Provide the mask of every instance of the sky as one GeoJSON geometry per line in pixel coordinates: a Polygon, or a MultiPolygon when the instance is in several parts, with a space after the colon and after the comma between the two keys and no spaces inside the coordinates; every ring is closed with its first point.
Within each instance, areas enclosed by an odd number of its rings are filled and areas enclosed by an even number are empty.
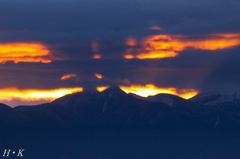
{"type": "Polygon", "coordinates": [[[51,101],[66,94],[78,91],[101,91],[112,85],[119,85],[122,90],[144,96],[153,95],[159,93],[168,93],[177,95],[187,99],[199,93],[215,91],[235,91],[240,89],[240,0],[203,0],[199,1],[187,0],[80,0],[0,0],[0,102],[13,107],[19,105],[32,105],[51,101]]]}

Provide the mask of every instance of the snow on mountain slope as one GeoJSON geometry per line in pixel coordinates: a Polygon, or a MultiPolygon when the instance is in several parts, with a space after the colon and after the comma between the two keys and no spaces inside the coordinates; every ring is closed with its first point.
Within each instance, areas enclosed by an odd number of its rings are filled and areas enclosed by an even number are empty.
{"type": "Polygon", "coordinates": [[[209,106],[215,106],[221,103],[225,103],[229,102],[234,103],[239,103],[240,99],[240,93],[236,91],[232,92],[226,92],[228,93],[224,92],[225,93],[221,92],[215,92],[200,94],[190,99],[192,101],[193,101],[209,106]]]}

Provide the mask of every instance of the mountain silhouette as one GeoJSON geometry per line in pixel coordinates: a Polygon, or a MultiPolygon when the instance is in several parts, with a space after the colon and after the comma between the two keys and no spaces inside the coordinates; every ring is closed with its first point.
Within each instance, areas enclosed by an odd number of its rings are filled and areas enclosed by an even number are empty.
{"type": "Polygon", "coordinates": [[[142,159],[157,158],[165,158],[169,159],[182,158],[186,159],[199,158],[219,159],[220,158],[236,158],[240,157],[240,142],[239,138],[240,126],[240,107],[238,93],[210,93],[198,95],[191,99],[187,100],[177,96],[168,94],[159,94],[154,96],[142,97],[129,93],[129,95],[116,86],[112,86],[102,92],[90,92],[86,91],[70,94],[60,98],[52,102],[34,106],[20,106],[13,108],[0,103],[0,121],[1,127],[0,146],[0,150],[9,147],[17,148],[21,147],[26,149],[26,154],[23,158],[32,159],[70,159],[77,158],[96,159],[103,158],[120,159],[124,158],[128,159],[137,158],[142,159]]]}
{"type": "Polygon", "coordinates": [[[150,96],[146,98],[131,94],[126,93],[116,86],[112,86],[102,92],[90,92],[86,91],[70,94],[60,98],[52,102],[34,106],[20,106],[13,108],[11,108],[5,105],[0,105],[1,120],[2,122],[36,127],[90,127],[103,127],[112,128],[110,127],[127,128],[154,127],[167,129],[168,128],[180,128],[187,129],[191,128],[234,129],[238,130],[240,127],[240,104],[236,93],[228,95],[220,94],[211,94],[199,95],[191,99],[187,100],[177,96],[168,94],[158,94],[154,96],[150,96]]]}

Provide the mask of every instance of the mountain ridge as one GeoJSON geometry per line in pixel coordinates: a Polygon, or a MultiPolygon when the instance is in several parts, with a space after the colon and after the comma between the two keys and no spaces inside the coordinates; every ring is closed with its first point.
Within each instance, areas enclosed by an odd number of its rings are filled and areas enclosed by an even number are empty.
{"type": "MultiPolygon", "coordinates": [[[[202,127],[214,129],[218,128],[223,129],[227,128],[236,129],[240,129],[240,105],[233,102],[227,104],[224,102],[211,107],[199,101],[199,96],[195,102],[194,98],[187,100],[177,96],[168,94],[160,94],[153,96],[146,97],[146,98],[131,94],[127,94],[118,87],[114,86],[100,92],[90,92],[84,91],[71,94],[59,98],[52,102],[34,106],[20,106],[12,108],[5,106],[7,105],[2,106],[10,112],[4,114],[10,116],[18,116],[27,125],[46,127],[54,126],[58,127],[105,127],[155,127],[169,128],[170,127],[181,127],[184,129],[196,127],[202,127]]],[[[204,99],[211,95],[210,93],[208,96],[204,96],[204,99]]],[[[0,114],[4,111],[0,109],[0,114]]]]}

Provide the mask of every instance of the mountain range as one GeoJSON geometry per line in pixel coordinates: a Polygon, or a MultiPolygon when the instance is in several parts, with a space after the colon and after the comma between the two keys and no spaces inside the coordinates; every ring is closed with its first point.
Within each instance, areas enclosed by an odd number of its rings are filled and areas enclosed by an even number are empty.
{"type": "Polygon", "coordinates": [[[228,93],[212,93],[200,94],[192,98],[187,100],[174,95],[166,94],[160,94],[144,98],[131,93],[127,94],[118,87],[114,86],[102,92],[89,92],[85,91],[67,95],[52,102],[34,106],[19,106],[12,108],[4,104],[0,104],[0,152],[6,148],[16,149],[25,148],[24,159],[120,159],[177,159],[234,159],[240,157],[240,96],[238,92],[228,93]]]}
{"type": "Polygon", "coordinates": [[[0,106],[0,122],[3,124],[13,124],[37,127],[76,127],[87,128],[100,127],[109,128],[113,127],[118,128],[139,128],[143,127],[172,128],[194,128],[196,127],[201,128],[224,129],[239,130],[240,126],[240,96],[238,92],[228,93],[223,94],[219,93],[211,93],[201,94],[187,100],[174,95],[166,94],[159,94],[154,96],[150,96],[146,98],[135,95],[130,93],[128,94],[123,91],[117,86],[113,86],[102,92],[89,92],[85,91],[67,95],[52,102],[34,106],[19,106],[12,108],[2,104],[0,106]]]}

